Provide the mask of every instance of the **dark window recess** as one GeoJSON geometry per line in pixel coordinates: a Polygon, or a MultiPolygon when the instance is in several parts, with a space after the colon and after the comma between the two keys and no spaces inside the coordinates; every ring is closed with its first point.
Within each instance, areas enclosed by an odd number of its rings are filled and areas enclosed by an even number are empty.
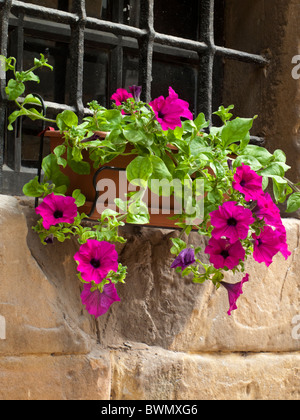
{"type": "MultiPolygon", "coordinates": [[[[66,108],[71,108],[82,118],[87,110],[87,103],[94,99],[109,108],[111,94],[119,87],[127,88],[133,84],[141,84],[143,89],[143,100],[148,101],[160,95],[167,96],[169,86],[173,87],[183,100],[188,101],[195,116],[203,111],[210,120],[214,109],[222,102],[223,58],[249,63],[261,67],[266,64],[265,58],[258,55],[226,48],[224,37],[224,0],[31,0],[25,1],[7,0],[0,2],[1,54],[17,57],[19,68],[29,68],[34,58],[44,53],[54,67],[53,73],[45,69],[39,72],[41,83],[30,86],[31,91],[41,95],[46,102],[48,116],[52,117],[66,108]]],[[[17,123],[14,133],[6,133],[6,102],[3,96],[0,103],[0,192],[11,194],[21,194],[23,184],[35,174],[38,163],[39,141],[37,134],[40,129],[35,122],[25,119],[17,123]]],[[[45,154],[50,151],[45,146],[45,154]]]]}
{"type": "Polygon", "coordinates": [[[156,1],[154,7],[154,27],[157,32],[184,38],[191,39],[196,41],[199,40],[199,4],[198,0],[174,0],[172,1],[156,1]]]}

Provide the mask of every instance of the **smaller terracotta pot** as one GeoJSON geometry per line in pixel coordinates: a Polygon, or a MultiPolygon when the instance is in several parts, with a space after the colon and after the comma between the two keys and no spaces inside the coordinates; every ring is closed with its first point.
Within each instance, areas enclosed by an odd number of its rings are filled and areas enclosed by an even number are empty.
{"type": "MultiPolygon", "coordinates": [[[[65,168],[60,168],[62,172],[70,178],[70,184],[66,194],[70,196],[75,189],[80,189],[86,198],[86,204],[78,210],[87,214],[91,220],[95,220],[99,219],[105,206],[111,208],[115,207],[113,200],[102,201],[101,194],[95,190],[96,185],[102,180],[109,180],[116,188],[116,194],[115,196],[124,200],[127,199],[123,193],[131,190],[128,181],[124,181],[126,166],[137,156],[133,154],[128,156],[119,156],[115,158],[106,165],[104,165],[97,169],[93,169],[93,163],[89,158],[87,151],[83,151],[83,159],[91,164],[91,171],[89,175],[81,175],[76,173],[68,166],[65,168]],[[120,192],[120,178],[123,177],[121,184],[126,185],[120,192]]],[[[174,197],[159,197],[153,193],[148,189],[146,192],[150,218],[150,223],[145,226],[174,229],[179,227],[175,226],[176,221],[170,220],[170,217],[175,216],[176,210],[174,210],[174,197]]],[[[49,131],[45,131],[45,137],[50,138],[50,147],[52,154],[56,147],[63,143],[63,137],[59,131],[49,131]]],[[[106,132],[97,132],[101,139],[105,139],[106,132]]],[[[129,153],[132,148],[129,144],[124,152],[129,153]]],[[[193,229],[198,229],[195,225],[193,229]]],[[[175,149],[172,145],[170,148],[175,149]]]]}

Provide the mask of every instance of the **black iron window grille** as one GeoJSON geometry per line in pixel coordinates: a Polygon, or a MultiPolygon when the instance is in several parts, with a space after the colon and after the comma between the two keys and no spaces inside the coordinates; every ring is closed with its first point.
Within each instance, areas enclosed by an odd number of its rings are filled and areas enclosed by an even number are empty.
{"type": "MultiPolygon", "coordinates": [[[[149,101],[162,93],[161,87],[173,82],[182,85],[180,96],[190,102],[193,113],[203,112],[211,120],[214,101],[220,98],[222,75],[222,58],[242,61],[263,67],[268,63],[264,56],[222,47],[223,39],[222,21],[224,10],[224,0],[174,0],[162,2],[158,0],[33,0],[29,1],[9,0],[0,0],[0,54],[16,56],[20,71],[24,63],[40,53],[46,54],[56,69],[53,75],[45,74],[37,92],[44,97],[48,115],[51,116],[65,109],[72,109],[82,118],[87,112],[86,103],[92,99],[96,99],[105,106],[109,106],[109,97],[119,87],[127,87],[129,83],[142,85],[142,100],[149,101]]],[[[19,194],[25,181],[33,176],[38,154],[38,140],[31,140],[34,131],[29,121],[20,122],[12,134],[7,135],[6,122],[5,78],[3,73],[1,79],[0,126],[0,192],[19,194]]]]}

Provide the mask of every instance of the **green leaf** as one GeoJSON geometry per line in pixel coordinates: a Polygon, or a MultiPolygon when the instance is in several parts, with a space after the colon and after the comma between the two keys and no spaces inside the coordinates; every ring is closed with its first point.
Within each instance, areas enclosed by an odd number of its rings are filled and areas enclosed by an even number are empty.
{"type": "Polygon", "coordinates": [[[38,180],[38,176],[36,176],[36,177],[23,186],[23,191],[24,195],[31,197],[40,197],[45,193],[43,185],[42,187],[38,180]]]}
{"type": "Polygon", "coordinates": [[[28,94],[25,98],[23,102],[23,105],[30,104],[42,105],[41,104],[41,103],[40,99],[31,94],[28,94]]]}
{"type": "Polygon", "coordinates": [[[266,149],[263,147],[255,145],[248,145],[245,149],[243,153],[243,154],[248,155],[254,157],[264,166],[268,165],[273,159],[273,155],[266,149]]]}
{"type": "Polygon", "coordinates": [[[57,162],[56,156],[54,154],[50,154],[44,158],[42,164],[42,168],[44,172],[45,179],[48,181],[52,181],[53,185],[54,183],[56,187],[64,186],[68,186],[69,184],[69,178],[60,171],[59,166],[57,162]]]}
{"type": "Polygon", "coordinates": [[[172,254],[177,255],[188,246],[187,245],[182,239],[178,238],[171,238],[173,245],[170,251],[172,254]]]}
{"type": "Polygon", "coordinates": [[[128,181],[134,185],[140,186],[144,188],[147,186],[147,182],[151,175],[153,170],[153,166],[150,157],[146,157],[138,156],[127,166],[126,172],[128,181]]]}
{"type": "Polygon", "coordinates": [[[151,146],[153,142],[153,135],[149,134],[148,134],[142,129],[138,129],[135,127],[129,127],[129,128],[123,130],[124,137],[131,143],[136,144],[140,144],[146,147],[151,146]]]}
{"type": "Polygon", "coordinates": [[[172,180],[172,176],[169,171],[167,167],[162,159],[156,156],[150,156],[150,160],[152,165],[152,177],[159,180],[164,179],[172,180]]]}
{"type": "Polygon", "coordinates": [[[282,177],[285,175],[285,171],[283,167],[279,164],[275,162],[273,163],[270,164],[270,165],[263,169],[259,171],[259,175],[271,177],[274,176],[282,177]]]}
{"type": "Polygon", "coordinates": [[[43,54],[40,54],[40,59],[34,58],[34,65],[37,67],[47,67],[51,69],[52,71],[53,69],[53,67],[52,66],[48,64],[48,59],[45,58],[43,54]]]}
{"type": "Polygon", "coordinates": [[[39,112],[39,111],[34,108],[30,108],[27,113],[26,115],[32,120],[34,120],[32,121],[38,120],[43,118],[43,114],[39,112]]]}
{"type": "Polygon", "coordinates": [[[59,145],[53,151],[57,158],[57,163],[65,168],[67,165],[67,160],[61,157],[66,151],[66,147],[63,145],[59,145]]]}
{"type": "Polygon", "coordinates": [[[246,136],[251,128],[253,124],[253,119],[247,118],[237,118],[231,121],[230,121],[224,126],[222,130],[221,137],[224,148],[227,148],[231,143],[243,141],[246,136]]]}
{"type": "Polygon", "coordinates": [[[12,100],[13,101],[15,100],[23,94],[25,90],[25,85],[21,82],[19,82],[13,79],[9,80],[9,81],[5,90],[8,96],[8,100],[12,100]]]}
{"type": "Polygon", "coordinates": [[[134,224],[148,224],[150,219],[149,212],[147,205],[142,200],[138,200],[131,204],[128,209],[128,214],[126,220],[127,223],[134,224]]]}
{"type": "Polygon", "coordinates": [[[285,154],[282,150],[278,149],[276,150],[275,150],[273,155],[274,155],[276,163],[277,162],[281,162],[286,163],[286,156],[285,154]]]}
{"type": "Polygon", "coordinates": [[[68,110],[66,110],[61,113],[57,115],[56,122],[56,123],[58,127],[61,132],[65,131],[73,127],[78,125],[78,118],[76,114],[72,111],[68,110]]]}
{"type": "Polygon", "coordinates": [[[287,207],[286,212],[291,213],[297,211],[300,207],[300,193],[296,192],[289,196],[287,203],[287,207]]]}
{"type": "Polygon", "coordinates": [[[212,113],[214,114],[220,117],[220,118],[223,122],[224,123],[232,118],[232,113],[228,112],[233,109],[234,109],[234,105],[231,105],[226,108],[223,107],[225,106],[220,106],[217,112],[212,113]]]}
{"type": "Polygon", "coordinates": [[[257,171],[261,169],[262,168],[262,164],[254,157],[246,155],[243,155],[245,154],[239,156],[234,160],[233,165],[234,169],[235,168],[242,165],[242,163],[251,167],[252,170],[257,171]]]}
{"type": "Polygon", "coordinates": [[[32,81],[38,83],[40,83],[40,78],[31,71],[29,72],[16,72],[16,80],[19,81],[23,82],[32,81]]]}
{"type": "Polygon", "coordinates": [[[84,205],[86,201],[86,197],[81,193],[81,190],[77,189],[73,191],[72,196],[74,199],[75,197],[75,204],[78,206],[76,207],[80,207],[84,205]]]}
{"type": "Polygon", "coordinates": [[[122,120],[122,115],[120,111],[119,110],[111,109],[110,110],[106,110],[102,115],[109,123],[115,126],[117,126],[121,124],[122,120]]]}
{"type": "Polygon", "coordinates": [[[209,121],[206,121],[205,115],[202,113],[200,113],[197,118],[196,118],[194,122],[196,126],[198,131],[199,131],[204,128],[207,128],[209,125],[209,121]]]}
{"type": "Polygon", "coordinates": [[[24,108],[23,109],[17,110],[10,114],[8,118],[9,124],[7,128],[10,131],[14,130],[13,129],[13,125],[12,125],[20,116],[27,115],[28,111],[24,108]]]}
{"type": "Polygon", "coordinates": [[[67,152],[67,162],[71,169],[76,173],[82,175],[89,175],[90,173],[90,165],[88,162],[82,161],[75,161],[73,157],[73,149],[72,147],[68,147],[67,152]]]}

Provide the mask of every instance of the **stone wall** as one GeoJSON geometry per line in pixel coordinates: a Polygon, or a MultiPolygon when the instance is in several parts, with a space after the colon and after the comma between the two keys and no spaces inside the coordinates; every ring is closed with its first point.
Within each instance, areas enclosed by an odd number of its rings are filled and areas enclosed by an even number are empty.
{"type": "MultiPolygon", "coordinates": [[[[126,244],[118,247],[121,262],[129,267],[126,285],[117,286],[122,302],[114,304],[108,313],[96,321],[83,309],[80,299],[81,286],[76,276],[76,268],[73,258],[78,246],[74,241],[43,247],[30,227],[36,216],[30,203],[12,197],[0,196],[0,400],[51,399],[147,400],[258,399],[300,399],[300,273],[299,245],[300,221],[295,219],[284,220],[292,256],[286,261],[279,255],[270,267],[250,261],[247,267],[250,277],[238,302],[238,309],[230,317],[226,314],[228,307],[227,292],[221,288],[217,292],[211,284],[197,285],[182,279],[171,270],[170,239],[177,232],[147,228],[125,228],[126,244]]],[[[267,68],[225,60],[224,105],[235,104],[235,115],[244,117],[258,115],[252,134],[263,136],[269,149],[281,148],[287,153],[287,164],[293,165],[290,177],[299,183],[299,103],[300,81],[292,78],[292,56],[299,54],[299,0],[226,0],[226,46],[254,53],[266,53],[272,60],[267,68]]],[[[201,246],[201,239],[192,234],[190,241],[201,246]]]]}
{"type": "MultiPolygon", "coordinates": [[[[248,399],[298,399],[300,395],[300,334],[299,237],[300,221],[293,219],[284,221],[292,254],[287,262],[279,255],[269,269],[250,260],[247,268],[251,278],[238,302],[239,309],[227,316],[228,302],[226,289],[215,291],[211,284],[195,285],[179,276],[169,269],[172,258],[169,253],[170,237],[177,232],[145,228],[132,230],[127,227],[124,232],[128,242],[118,248],[121,261],[128,266],[127,284],[117,287],[122,301],[113,305],[110,311],[96,322],[83,308],[80,301],[81,286],[76,276],[76,266],[72,258],[79,245],[71,241],[53,246],[42,246],[37,235],[29,228],[36,217],[30,202],[2,195],[0,199],[0,324],[0,400],[18,399],[22,400],[57,399],[139,400],[248,399]]],[[[192,235],[191,242],[200,245],[202,240],[192,235]]]]}

